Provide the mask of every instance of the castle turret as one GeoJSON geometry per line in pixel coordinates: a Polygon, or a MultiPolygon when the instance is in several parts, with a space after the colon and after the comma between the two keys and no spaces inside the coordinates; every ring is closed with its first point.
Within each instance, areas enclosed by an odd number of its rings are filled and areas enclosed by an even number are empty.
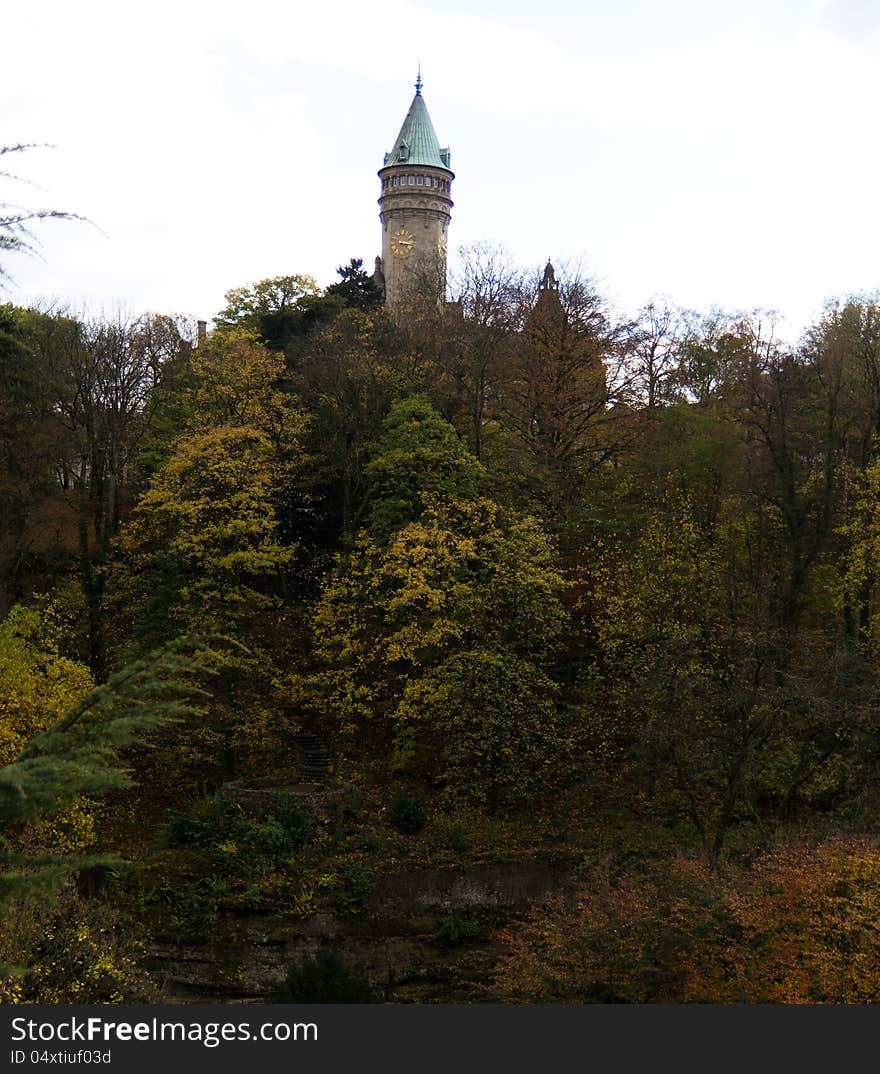
{"type": "Polygon", "coordinates": [[[385,283],[386,305],[399,311],[418,298],[436,295],[438,302],[445,301],[447,236],[452,202],[450,190],[454,175],[450,168],[450,150],[441,149],[422,95],[422,82],[420,72],[415,85],[416,92],[400,131],[378,174],[381,182],[380,219],[382,226],[382,271],[385,283]]]}

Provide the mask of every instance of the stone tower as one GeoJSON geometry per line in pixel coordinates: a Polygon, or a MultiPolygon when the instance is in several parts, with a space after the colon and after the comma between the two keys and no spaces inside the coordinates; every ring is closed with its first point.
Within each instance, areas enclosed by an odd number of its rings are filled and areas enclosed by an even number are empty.
{"type": "Polygon", "coordinates": [[[420,71],[415,86],[416,93],[391,151],[385,154],[383,166],[378,174],[381,182],[381,192],[379,200],[382,241],[381,271],[384,278],[386,305],[394,311],[401,311],[420,298],[436,296],[437,303],[445,301],[447,235],[452,203],[450,192],[453,173],[450,168],[450,150],[441,149],[422,95],[422,81],[420,71]]]}

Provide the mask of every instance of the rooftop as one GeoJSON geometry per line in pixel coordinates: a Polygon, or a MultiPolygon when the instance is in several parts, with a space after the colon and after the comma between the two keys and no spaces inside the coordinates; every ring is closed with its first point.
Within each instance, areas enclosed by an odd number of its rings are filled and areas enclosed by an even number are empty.
{"type": "Polygon", "coordinates": [[[383,166],[400,165],[425,165],[450,170],[450,148],[441,149],[421,92],[422,86],[420,71],[415,86],[416,92],[399,133],[390,152],[385,154],[383,166]]]}

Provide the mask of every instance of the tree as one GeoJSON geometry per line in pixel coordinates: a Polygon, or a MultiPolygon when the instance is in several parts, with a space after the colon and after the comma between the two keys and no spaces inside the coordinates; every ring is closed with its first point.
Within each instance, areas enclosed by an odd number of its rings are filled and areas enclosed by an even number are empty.
{"type": "Polygon", "coordinates": [[[94,686],[87,667],[60,654],[59,647],[60,623],[51,605],[41,613],[19,605],[13,608],[0,625],[0,766],[12,762],[30,742],[56,722],[94,686]]]}
{"type": "Polygon", "coordinates": [[[362,534],[350,556],[340,557],[314,613],[316,673],[300,686],[304,700],[321,713],[329,712],[351,745],[355,731],[374,749],[396,748],[399,763],[445,786],[449,798],[490,799],[491,804],[535,792],[537,778],[565,754],[564,739],[554,705],[555,689],[549,675],[566,619],[560,598],[566,584],[557,569],[554,548],[536,520],[505,511],[487,500],[433,506],[381,544],[362,534]],[[477,759],[469,766],[464,759],[471,749],[477,759]],[[474,686],[482,673],[485,677],[479,690],[474,686]]]}
{"type": "Polygon", "coordinates": [[[371,452],[372,457],[366,468],[371,506],[370,527],[373,536],[380,542],[387,539],[396,529],[420,516],[428,503],[444,498],[464,500],[475,496],[484,470],[459,438],[450,424],[441,417],[423,395],[395,402],[382,426],[382,433],[371,452]]]}
{"type": "Polygon", "coordinates": [[[693,317],[665,303],[650,302],[639,311],[636,328],[629,350],[629,361],[633,376],[632,389],[638,401],[650,411],[673,398],[677,390],[676,377],[679,367],[681,348],[688,335],[688,321],[693,317]]]}
{"type": "Polygon", "coordinates": [[[839,409],[839,414],[834,414],[840,424],[841,447],[850,461],[861,470],[875,458],[880,428],[880,295],[854,296],[828,304],[818,322],[807,330],[801,349],[801,355],[814,371],[826,393],[833,398],[839,409]]]}
{"type": "Polygon", "coordinates": [[[222,334],[232,329],[248,329],[273,350],[283,350],[292,338],[302,334],[309,328],[317,316],[316,305],[322,297],[316,281],[308,275],[291,275],[264,279],[251,285],[232,289],[225,294],[226,306],[214,318],[216,332],[222,334]]]}
{"type": "Polygon", "coordinates": [[[559,284],[549,263],[533,306],[513,341],[498,394],[501,419],[519,446],[521,463],[544,496],[552,497],[556,508],[576,502],[585,478],[614,455],[615,443],[612,432],[616,415],[612,405],[627,376],[623,359],[624,327],[612,324],[589,282],[577,274],[559,284]]]}
{"type": "Polygon", "coordinates": [[[363,260],[352,258],[347,266],[339,266],[336,271],[340,277],[340,281],[329,286],[326,290],[327,296],[335,296],[341,299],[346,307],[369,311],[380,307],[384,302],[384,294],[382,289],[376,282],[373,276],[363,270],[363,260]]]}
{"type": "Polygon", "coordinates": [[[496,994],[507,1002],[624,1003],[873,1003],[880,989],[880,940],[876,926],[880,856],[875,839],[837,836],[813,846],[801,841],[763,855],[752,865],[712,869],[706,859],[679,857],[622,868],[605,861],[592,866],[572,897],[535,907],[523,927],[502,933],[506,949],[498,964],[496,994]]]}
{"type": "MultiPolygon", "coordinates": [[[[148,744],[156,732],[195,713],[207,695],[195,682],[213,659],[212,638],[195,637],[176,639],[119,672],[68,709],[63,717],[28,743],[17,758],[0,769],[0,821],[6,826],[32,823],[65,807],[85,795],[97,795],[132,784],[131,767],[121,759],[120,751],[130,746],[148,744]]],[[[0,907],[6,912],[15,899],[37,896],[58,886],[80,863],[74,859],[28,856],[17,852],[7,833],[0,838],[0,907]]]]}
{"type": "Polygon", "coordinates": [[[457,271],[450,284],[456,299],[442,323],[440,344],[436,350],[435,363],[442,376],[433,391],[442,401],[444,411],[466,434],[475,456],[482,460],[486,449],[485,438],[497,429],[497,416],[493,408],[505,375],[504,360],[509,353],[514,332],[522,327],[524,283],[522,272],[513,265],[509,253],[503,246],[481,243],[462,250],[457,271]]]}
{"type": "Polygon", "coordinates": [[[335,544],[339,537],[350,538],[362,521],[369,506],[369,483],[365,472],[373,445],[381,434],[382,423],[395,399],[414,393],[419,382],[421,366],[395,360],[391,327],[381,311],[346,310],[333,320],[316,328],[294,361],[289,384],[311,418],[305,440],[309,488],[313,498],[316,539],[323,544],[335,544]]]}
{"type": "Polygon", "coordinates": [[[629,747],[658,807],[688,818],[709,853],[719,855],[731,826],[753,815],[754,802],[773,785],[772,747],[779,745],[780,724],[785,710],[776,681],[772,641],[755,621],[754,595],[738,591],[725,559],[723,532],[702,526],[685,501],[673,500],[644,518],[639,533],[622,539],[618,547],[606,550],[595,572],[590,600],[597,612],[595,626],[602,666],[607,669],[629,747]],[[737,601],[737,614],[729,614],[729,597],[737,601]]]}
{"type": "MultiPolygon", "coordinates": [[[[0,254],[12,252],[35,253],[38,247],[38,243],[30,226],[37,221],[48,219],[83,219],[74,214],[64,211],[47,209],[29,209],[0,201],[0,254]]],[[[33,144],[17,144],[6,146],[0,146],[0,157],[39,147],[33,144]]],[[[0,171],[0,180],[19,178],[6,171],[0,171]]],[[[0,280],[8,279],[8,273],[0,262],[0,280]]]]}
{"type": "Polygon", "coordinates": [[[277,511],[279,472],[270,440],[261,432],[251,427],[224,426],[182,439],[166,465],[158,471],[120,536],[119,549],[109,581],[109,595],[121,618],[129,620],[133,634],[154,638],[181,630],[214,630],[232,633],[276,604],[283,587],[283,571],[293,561],[294,549],[283,544],[279,538],[277,511]]]}
{"type": "Polygon", "coordinates": [[[258,428],[272,442],[279,461],[289,460],[301,450],[301,440],[306,423],[302,409],[295,397],[283,387],[286,370],[283,356],[265,346],[252,329],[238,327],[214,336],[197,350],[191,361],[193,383],[187,394],[188,432],[204,432],[221,426],[258,428]]]}

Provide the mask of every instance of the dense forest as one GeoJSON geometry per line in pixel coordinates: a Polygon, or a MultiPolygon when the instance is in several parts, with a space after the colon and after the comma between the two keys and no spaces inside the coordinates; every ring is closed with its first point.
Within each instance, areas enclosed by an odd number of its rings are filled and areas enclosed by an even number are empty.
{"type": "Polygon", "coordinates": [[[302,274],[231,289],[209,332],[180,316],[84,317],[59,309],[0,306],[0,950],[2,1002],[298,1001],[539,1002],[865,1002],[880,998],[880,706],[878,702],[880,543],[880,299],[858,295],[829,304],[795,346],[778,338],[772,316],[690,311],[657,301],[624,321],[581,273],[519,270],[500,247],[466,249],[447,304],[417,300],[392,318],[372,277],[353,259],[326,290],[302,274]]]}

